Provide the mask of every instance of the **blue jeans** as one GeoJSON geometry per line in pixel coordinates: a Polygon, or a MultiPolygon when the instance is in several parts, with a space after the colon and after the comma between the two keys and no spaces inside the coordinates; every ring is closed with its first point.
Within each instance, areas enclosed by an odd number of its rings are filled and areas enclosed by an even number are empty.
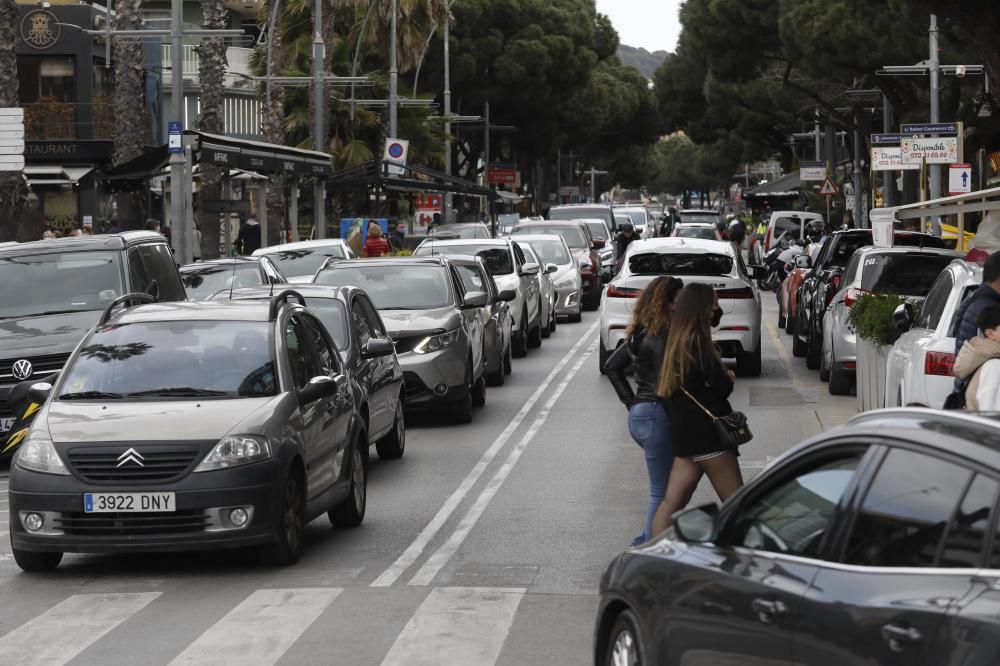
{"type": "Polygon", "coordinates": [[[654,515],[664,497],[674,458],[672,450],[667,413],[660,403],[644,402],[633,405],[629,413],[629,428],[631,436],[644,450],[649,480],[649,501],[645,526],[639,544],[652,538],[652,523],[654,515]]]}

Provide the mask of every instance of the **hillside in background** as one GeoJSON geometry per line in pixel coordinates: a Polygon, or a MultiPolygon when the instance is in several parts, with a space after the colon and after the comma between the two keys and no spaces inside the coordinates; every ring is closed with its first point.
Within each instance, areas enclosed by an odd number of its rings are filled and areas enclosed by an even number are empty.
{"type": "Polygon", "coordinates": [[[666,51],[661,51],[651,52],[643,48],[637,48],[622,44],[619,46],[618,55],[623,64],[635,67],[641,74],[647,78],[652,79],[656,70],[663,62],[668,54],[666,51]]]}

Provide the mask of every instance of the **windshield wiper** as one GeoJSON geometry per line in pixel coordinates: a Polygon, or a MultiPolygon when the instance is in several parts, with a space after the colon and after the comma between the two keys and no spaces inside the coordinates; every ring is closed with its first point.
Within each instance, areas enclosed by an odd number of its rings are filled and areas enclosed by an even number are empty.
{"type": "Polygon", "coordinates": [[[155,397],[159,396],[172,397],[206,397],[231,395],[231,393],[224,391],[213,390],[190,387],[167,387],[128,393],[126,397],[155,397]]]}
{"type": "Polygon", "coordinates": [[[97,399],[121,399],[125,397],[123,394],[91,390],[93,391],[85,391],[65,393],[58,396],[59,400],[74,400],[97,399]]]}

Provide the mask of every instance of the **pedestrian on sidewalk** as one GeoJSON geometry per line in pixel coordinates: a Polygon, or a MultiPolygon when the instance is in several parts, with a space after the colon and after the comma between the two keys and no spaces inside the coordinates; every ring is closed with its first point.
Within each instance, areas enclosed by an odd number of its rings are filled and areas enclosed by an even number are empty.
{"type": "MultiPolygon", "coordinates": [[[[995,252],[987,258],[983,268],[983,278],[981,286],[959,306],[950,335],[956,339],[955,353],[959,354],[967,342],[977,336],[979,329],[979,316],[989,307],[1000,304],[1000,252],[995,252]]],[[[966,395],[967,383],[960,378],[956,378],[954,392],[948,396],[944,405],[944,409],[963,409],[966,395]]]]}
{"type": "Polygon", "coordinates": [[[965,409],[969,411],[1000,412],[1000,304],[994,304],[983,309],[978,320],[978,326],[982,334],[966,342],[958,355],[954,370],[956,377],[966,383],[965,396],[966,401],[965,409]]]}
{"type": "Polygon", "coordinates": [[[261,227],[255,215],[251,214],[245,222],[240,226],[235,244],[238,254],[245,256],[249,256],[262,247],[261,227]]]}
{"type": "Polygon", "coordinates": [[[672,315],[677,295],[683,286],[681,280],[671,277],[658,277],[644,289],[635,306],[633,317],[626,330],[626,341],[611,354],[605,366],[605,370],[619,398],[629,411],[628,425],[632,438],[644,451],[649,483],[649,498],[643,530],[632,543],[633,547],[652,538],[652,520],[663,499],[674,458],[672,450],[666,405],[656,392],[672,315]],[[634,391],[626,376],[628,367],[634,367],[636,386],[634,391]]]}
{"type": "Polygon", "coordinates": [[[725,368],[711,337],[712,321],[718,317],[718,299],[713,287],[703,284],[689,284],[679,293],[673,316],[657,393],[667,401],[672,446],[675,457],[664,498],[653,520],[653,536],[658,535],[669,527],[672,515],[687,505],[702,476],[707,474],[720,500],[724,501],[743,485],[737,450],[728,449],[719,438],[713,420],[706,411],[717,417],[728,415],[734,411],[727,400],[734,387],[735,375],[725,368]]]}
{"type": "Polygon", "coordinates": [[[367,240],[365,241],[363,255],[370,258],[379,257],[389,254],[392,250],[388,242],[383,235],[383,231],[380,225],[376,223],[369,224],[367,240]]]}

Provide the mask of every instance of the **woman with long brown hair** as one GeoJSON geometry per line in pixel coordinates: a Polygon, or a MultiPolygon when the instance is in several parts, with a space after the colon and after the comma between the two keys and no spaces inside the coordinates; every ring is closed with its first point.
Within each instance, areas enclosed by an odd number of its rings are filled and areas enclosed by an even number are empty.
{"type": "Polygon", "coordinates": [[[649,499],[643,531],[633,542],[634,546],[652,538],[652,519],[663,499],[674,458],[666,406],[657,394],[657,387],[676,297],[683,285],[679,279],[671,277],[658,277],[643,290],[635,305],[632,319],[626,331],[626,340],[608,359],[605,370],[620,399],[629,410],[629,430],[633,439],[644,451],[649,481],[649,499]],[[636,386],[634,391],[626,376],[626,370],[634,366],[636,386]]]}
{"type": "Polygon", "coordinates": [[[711,285],[689,284],[678,295],[656,393],[666,400],[675,458],[664,499],[657,511],[652,526],[653,535],[661,533],[669,526],[672,515],[687,505],[702,476],[707,474],[719,498],[724,501],[742,486],[743,482],[736,451],[728,449],[718,439],[712,419],[705,410],[716,416],[725,416],[733,411],[727,399],[733,390],[735,375],[725,368],[711,337],[713,317],[718,309],[717,295],[711,285]]]}

